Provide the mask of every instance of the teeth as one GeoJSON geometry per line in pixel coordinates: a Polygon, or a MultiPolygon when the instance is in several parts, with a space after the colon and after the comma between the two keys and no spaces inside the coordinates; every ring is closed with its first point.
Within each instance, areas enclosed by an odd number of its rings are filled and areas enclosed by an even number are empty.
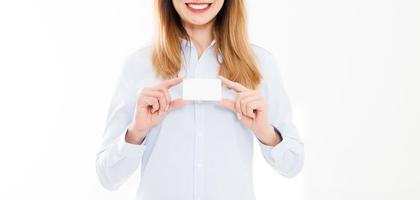
{"type": "Polygon", "coordinates": [[[207,8],[209,5],[210,4],[186,4],[191,8],[199,10],[207,8]]]}

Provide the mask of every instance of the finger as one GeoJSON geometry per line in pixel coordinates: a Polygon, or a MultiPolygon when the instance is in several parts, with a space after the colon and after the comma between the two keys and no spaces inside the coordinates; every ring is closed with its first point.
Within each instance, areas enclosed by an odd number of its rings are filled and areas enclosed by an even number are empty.
{"type": "Polygon", "coordinates": [[[260,105],[259,99],[251,101],[246,104],[246,111],[247,115],[253,118],[257,117],[256,116],[256,113],[254,112],[257,108],[255,107],[260,105]]]}
{"type": "Polygon", "coordinates": [[[151,112],[153,113],[157,111],[159,109],[159,105],[158,100],[154,97],[144,97],[144,102],[146,103],[146,107],[152,106],[151,112]]]}
{"type": "Polygon", "coordinates": [[[166,97],[163,91],[162,90],[154,89],[150,89],[152,90],[147,90],[143,92],[143,95],[148,96],[154,97],[158,99],[159,105],[159,114],[161,114],[163,112],[167,105],[167,102],[166,97]]]}
{"type": "Polygon", "coordinates": [[[242,105],[242,110],[245,110],[246,115],[247,115],[253,118],[255,117],[255,112],[254,114],[253,108],[250,108],[250,102],[257,101],[255,100],[260,100],[260,97],[257,95],[251,95],[253,96],[249,96],[242,99],[242,102],[241,100],[243,107],[242,105]]]}
{"type": "Polygon", "coordinates": [[[179,77],[167,80],[161,83],[160,86],[164,87],[164,88],[168,89],[182,82],[184,78],[185,79],[186,78],[184,75],[183,77],[179,77]]]}
{"type": "Polygon", "coordinates": [[[247,114],[246,111],[246,105],[244,101],[242,101],[250,96],[255,96],[255,93],[253,92],[245,92],[238,95],[237,103],[238,102],[240,109],[242,115],[246,115],[247,114]]]}
{"type": "Polygon", "coordinates": [[[171,111],[182,106],[186,105],[186,104],[190,102],[188,100],[180,99],[176,99],[170,102],[168,110],[171,111]]]}
{"type": "Polygon", "coordinates": [[[142,95],[145,96],[154,97],[159,99],[164,97],[164,93],[157,89],[149,89],[144,91],[143,90],[142,95]]]}
{"type": "Polygon", "coordinates": [[[234,82],[220,75],[218,77],[220,78],[222,82],[227,88],[235,90],[237,92],[242,92],[247,90],[249,89],[244,86],[236,82],[234,82]]]}
{"type": "Polygon", "coordinates": [[[264,107],[264,102],[260,100],[256,100],[252,101],[247,104],[247,108],[252,112],[254,112],[254,110],[261,110],[262,107],[264,107]]]}
{"type": "Polygon", "coordinates": [[[222,105],[222,106],[235,112],[235,102],[231,100],[227,99],[220,99],[222,100],[218,101],[218,104],[222,105]]]}
{"type": "Polygon", "coordinates": [[[163,89],[163,91],[166,97],[167,104],[165,108],[164,109],[165,112],[168,111],[170,102],[172,101],[171,98],[171,97],[168,90],[167,89],[163,89]]]}
{"type": "Polygon", "coordinates": [[[241,103],[240,101],[242,94],[243,96],[243,93],[239,93],[237,96],[236,100],[235,101],[235,111],[237,114],[239,119],[243,114],[241,107],[241,103]]]}
{"type": "Polygon", "coordinates": [[[165,104],[163,108],[162,106],[162,111],[165,112],[169,109],[169,105],[171,101],[171,97],[169,93],[168,89],[162,87],[158,87],[155,89],[163,93],[165,100],[165,104]]]}
{"type": "Polygon", "coordinates": [[[217,102],[219,103],[219,104],[227,108],[236,113],[237,118],[240,120],[241,120],[242,116],[237,110],[236,107],[236,101],[234,101],[227,99],[223,99],[217,102]]]}

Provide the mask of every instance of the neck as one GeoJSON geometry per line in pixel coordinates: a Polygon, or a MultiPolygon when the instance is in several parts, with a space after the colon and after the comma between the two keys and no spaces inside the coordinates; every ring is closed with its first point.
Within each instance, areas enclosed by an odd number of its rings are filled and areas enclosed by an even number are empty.
{"type": "Polygon", "coordinates": [[[212,33],[214,21],[212,21],[208,23],[203,25],[195,25],[187,23],[184,23],[184,27],[186,30],[193,43],[197,50],[198,56],[199,58],[206,47],[207,48],[211,43],[213,39],[213,37],[212,33]]]}

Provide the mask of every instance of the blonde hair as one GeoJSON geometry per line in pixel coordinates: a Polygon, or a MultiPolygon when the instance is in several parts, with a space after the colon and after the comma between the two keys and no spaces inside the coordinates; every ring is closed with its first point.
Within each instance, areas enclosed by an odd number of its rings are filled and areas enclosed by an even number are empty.
{"type": "MultiPolygon", "coordinates": [[[[217,59],[220,65],[219,74],[231,80],[239,83],[251,89],[256,89],[260,83],[262,78],[256,64],[255,56],[248,41],[246,22],[246,14],[244,0],[225,0],[223,5],[216,17],[213,30],[213,36],[216,41],[216,57],[220,52],[222,55],[222,62],[217,59]]],[[[155,0],[155,4],[157,24],[157,32],[152,57],[152,62],[156,75],[165,79],[171,78],[177,76],[181,68],[182,59],[181,44],[180,38],[190,39],[182,24],[182,20],[176,11],[171,0],[155,0]]]]}

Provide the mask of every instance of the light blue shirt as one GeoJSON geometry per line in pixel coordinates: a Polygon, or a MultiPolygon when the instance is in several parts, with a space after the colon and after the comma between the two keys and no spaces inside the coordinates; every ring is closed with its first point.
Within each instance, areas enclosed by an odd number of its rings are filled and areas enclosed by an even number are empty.
{"type": "MultiPolygon", "coordinates": [[[[172,111],[157,125],[151,128],[143,143],[139,145],[125,143],[125,135],[127,127],[133,118],[135,107],[136,97],[142,88],[159,84],[162,80],[155,77],[151,61],[152,46],[136,50],[127,57],[120,74],[117,86],[110,105],[107,117],[102,145],[97,155],[96,166],[99,179],[103,186],[110,190],[115,190],[128,179],[137,168],[141,165],[141,176],[137,193],[137,200],[255,200],[253,184],[253,141],[258,142],[265,160],[272,168],[285,177],[293,177],[302,169],[304,154],[303,145],[292,119],[292,113],[288,97],[284,89],[278,65],[273,55],[260,47],[252,45],[263,80],[259,90],[265,98],[269,107],[269,122],[280,131],[283,141],[275,146],[269,146],[262,143],[255,136],[252,131],[243,125],[238,119],[235,113],[223,107],[212,101],[194,101],[172,111]]],[[[180,75],[190,78],[217,78],[219,66],[215,56],[215,41],[198,57],[196,49],[193,43],[182,40],[183,60],[186,67],[180,71],[180,75]]],[[[180,84],[169,90],[172,99],[181,98],[182,88],[180,84]]],[[[223,87],[222,98],[235,99],[235,93],[223,87]]],[[[220,53],[217,59],[221,59],[220,53]]]]}

